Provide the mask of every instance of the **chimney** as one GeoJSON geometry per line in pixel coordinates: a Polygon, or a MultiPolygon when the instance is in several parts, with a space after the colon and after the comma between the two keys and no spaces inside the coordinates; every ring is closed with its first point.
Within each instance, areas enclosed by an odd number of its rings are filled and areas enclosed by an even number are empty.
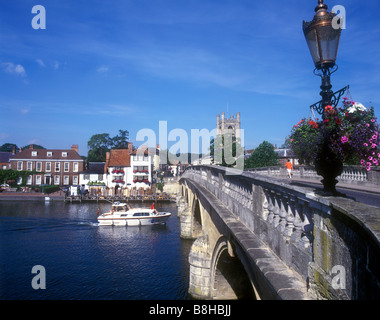
{"type": "Polygon", "coordinates": [[[131,154],[132,154],[133,150],[133,143],[129,142],[128,145],[128,153],[131,154]]]}
{"type": "Polygon", "coordinates": [[[71,147],[71,151],[72,150],[79,154],[79,150],[78,152],[79,149],[77,144],[73,144],[71,147]]]}
{"type": "Polygon", "coordinates": [[[13,146],[12,149],[12,155],[15,155],[16,153],[15,146],[13,146]]]}
{"type": "Polygon", "coordinates": [[[30,144],[29,147],[30,150],[33,150],[33,144],[30,144]]]}
{"type": "Polygon", "coordinates": [[[109,167],[110,156],[110,152],[106,152],[106,162],[104,168],[104,173],[107,173],[108,165],[109,167]]]}

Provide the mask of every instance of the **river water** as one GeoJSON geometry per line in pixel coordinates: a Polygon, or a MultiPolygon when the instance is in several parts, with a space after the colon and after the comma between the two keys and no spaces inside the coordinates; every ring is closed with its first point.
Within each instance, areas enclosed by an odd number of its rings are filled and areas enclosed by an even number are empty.
{"type": "MultiPolygon", "coordinates": [[[[157,300],[181,300],[188,299],[188,282],[189,272],[188,257],[191,241],[180,239],[180,230],[176,204],[171,203],[159,204],[155,207],[160,211],[168,211],[172,213],[166,225],[159,225],[136,227],[97,226],[97,207],[102,212],[110,209],[110,203],[98,203],[66,204],[62,202],[19,201],[0,201],[0,299],[24,299],[29,300],[52,299],[56,300],[67,299],[157,300]],[[31,269],[35,266],[42,266],[45,271],[45,281],[46,289],[33,289],[32,281],[43,276],[43,272],[31,269]]],[[[144,204],[133,204],[136,208],[144,204]]]]}

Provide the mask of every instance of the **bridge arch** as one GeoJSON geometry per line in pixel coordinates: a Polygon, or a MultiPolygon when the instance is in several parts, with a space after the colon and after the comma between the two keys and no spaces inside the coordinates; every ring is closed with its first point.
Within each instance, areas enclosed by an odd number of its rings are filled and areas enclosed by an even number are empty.
{"type": "Polygon", "coordinates": [[[221,236],[216,244],[212,255],[210,284],[211,288],[211,298],[216,300],[245,299],[253,300],[257,299],[256,291],[251,282],[249,276],[239,258],[233,253],[232,246],[224,236],[221,236]]]}

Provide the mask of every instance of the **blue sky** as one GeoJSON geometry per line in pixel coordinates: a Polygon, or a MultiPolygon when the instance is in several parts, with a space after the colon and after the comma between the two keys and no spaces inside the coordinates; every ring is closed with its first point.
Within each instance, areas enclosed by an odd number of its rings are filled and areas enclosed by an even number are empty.
{"type": "MultiPolygon", "coordinates": [[[[309,115],[309,106],[319,100],[320,78],[313,75],[314,66],[302,33],[302,20],[312,20],[317,0],[271,0],[265,1],[229,0],[88,0],[84,1],[62,0],[3,0],[0,6],[0,145],[7,142],[23,146],[34,142],[48,148],[70,148],[72,144],[78,144],[80,155],[87,155],[87,142],[93,134],[106,133],[115,136],[119,129],[129,130],[131,142],[135,142],[137,132],[144,128],[153,129],[159,140],[159,121],[167,121],[168,132],[179,127],[189,133],[191,129],[213,129],[216,125],[216,115],[224,111],[232,116],[240,111],[246,149],[255,148],[264,140],[280,146],[296,122],[309,115]],[[33,30],[31,23],[34,16],[30,11],[38,3],[46,8],[46,29],[33,30]]],[[[332,77],[333,90],[336,91],[349,84],[352,98],[368,107],[371,100],[379,117],[380,88],[380,1],[328,0],[329,11],[334,5],[344,5],[348,23],[342,33],[337,62],[339,69],[332,77]]]]}

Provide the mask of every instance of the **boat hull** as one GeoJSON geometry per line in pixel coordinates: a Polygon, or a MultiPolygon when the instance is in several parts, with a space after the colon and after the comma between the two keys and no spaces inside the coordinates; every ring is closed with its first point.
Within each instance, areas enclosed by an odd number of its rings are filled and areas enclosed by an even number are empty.
{"type": "Polygon", "coordinates": [[[108,216],[104,217],[100,216],[98,220],[100,226],[141,226],[159,224],[165,224],[168,219],[171,215],[170,213],[167,213],[159,215],[142,217],[116,217],[108,216]]]}

